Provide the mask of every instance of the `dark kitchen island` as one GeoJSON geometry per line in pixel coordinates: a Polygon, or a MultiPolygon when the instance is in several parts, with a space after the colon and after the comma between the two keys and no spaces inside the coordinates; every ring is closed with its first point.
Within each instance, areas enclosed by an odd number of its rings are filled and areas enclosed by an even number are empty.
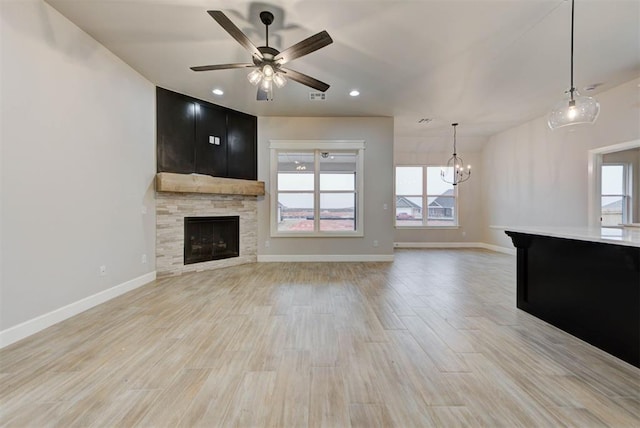
{"type": "Polygon", "coordinates": [[[587,229],[507,227],[506,232],[517,249],[517,307],[617,357],[640,368],[640,229],[587,229]]]}

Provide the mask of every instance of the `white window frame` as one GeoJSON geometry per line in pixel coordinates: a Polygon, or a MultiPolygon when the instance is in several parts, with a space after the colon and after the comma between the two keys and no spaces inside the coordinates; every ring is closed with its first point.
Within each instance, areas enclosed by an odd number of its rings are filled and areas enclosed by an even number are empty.
{"type": "MultiPolygon", "coordinates": [[[[364,160],[365,140],[270,140],[270,152],[270,237],[364,237],[364,160]],[[318,153],[334,151],[357,151],[356,184],[355,231],[320,231],[319,227],[320,193],[319,183],[320,171],[320,163],[318,153]],[[278,206],[278,153],[291,151],[308,152],[315,152],[314,181],[314,232],[279,231],[277,218],[278,206]]],[[[337,192],[321,192],[324,193],[341,193],[337,192]]]]}
{"type": "Polygon", "coordinates": [[[394,193],[393,204],[393,209],[394,227],[397,229],[436,229],[440,230],[453,229],[460,229],[459,196],[457,186],[453,186],[454,194],[450,197],[454,198],[455,203],[454,207],[455,211],[455,224],[451,225],[428,225],[428,198],[442,196],[440,195],[433,195],[427,194],[427,168],[445,168],[447,165],[433,164],[420,165],[418,164],[404,164],[400,165],[394,165],[393,184],[394,193]],[[396,169],[403,167],[418,167],[422,169],[422,195],[396,195],[396,169]],[[397,210],[397,196],[422,197],[422,225],[398,225],[396,216],[397,210]]]}
{"type": "MultiPolygon", "coordinates": [[[[600,167],[601,169],[606,166],[621,166],[623,173],[622,181],[623,185],[623,193],[619,194],[601,194],[601,199],[604,197],[622,197],[622,224],[630,223],[633,216],[632,185],[633,187],[632,176],[632,168],[629,163],[619,162],[609,162],[605,163],[603,162],[600,167]]],[[[601,202],[600,204],[600,219],[601,223],[603,215],[601,202]]],[[[615,226],[601,226],[604,227],[623,227],[619,225],[615,226]]],[[[599,176],[602,177],[602,171],[599,176]]]]}
{"type": "MultiPolygon", "coordinates": [[[[588,165],[587,169],[588,177],[588,223],[590,227],[597,228],[601,227],[601,166],[603,162],[603,156],[607,154],[623,151],[631,149],[640,148],[640,141],[638,139],[589,150],[588,153],[588,165]]],[[[633,209],[640,210],[640,198],[636,198],[633,209]]],[[[631,171],[637,183],[639,174],[637,171],[631,171]]]]}

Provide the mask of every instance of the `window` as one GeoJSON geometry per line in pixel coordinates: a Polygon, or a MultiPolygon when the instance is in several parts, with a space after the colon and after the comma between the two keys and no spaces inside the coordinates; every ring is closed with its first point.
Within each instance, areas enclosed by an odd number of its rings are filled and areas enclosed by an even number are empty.
{"type": "Polygon", "coordinates": [[[628,165],[622,164],[602,164],[601,183],[601,225],[605,227],[618,226],[622,224],[630,222],[631,214],[630,193],[628,165]]]}
{"type": "Polygon", "coordinates": [[[396,227],[457,227],[458,223],[457,212],[457,196],[455,187],[441,180],[441,171],[445,171],[448,177],[452,175],[452,168],[437,166],[397,166],[395,188],[396,192],[396,227]]]}
{"type": "Polygon", "coordinates": [[[271,223],[271,236],[362,236],[362,190],[363,142],[350,142],[302,141],[298,142],[280,141],[271,143],[272,174],[271,185],[273,219],[271,223]]]}

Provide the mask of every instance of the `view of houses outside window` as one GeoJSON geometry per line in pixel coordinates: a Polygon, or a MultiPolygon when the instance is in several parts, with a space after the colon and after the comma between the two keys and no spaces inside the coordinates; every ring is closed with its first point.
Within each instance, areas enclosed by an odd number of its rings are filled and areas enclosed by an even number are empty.
{"type": "Polygon", "coordinates": [[[278,152],[277,192],[277,232],[283,232],[356,232],[357,188],[357,151],[325,151],[316,150],[307,152],[278,152]]]}
{"type": "Polygon", "coordinates": [[[629,210],[628,198],[630,193],[628,187],[627,170],[627,166],[623,164],[602,164],[601,185],[601,225],[605,227],[617,226],[628,222],[629,210]]]}
{"type": "Polygon", "coordinates": [[[441,178],[441,171],[444,171],[449,178],[452,174],[452,168],[440,166],[396,166],[396,227],[418,227],[423,226],[436,227],[457,226],[457,197],[454,186],[445,182],[441,178]],[[427,207],[426,212],[422,207],[427,207]]]}

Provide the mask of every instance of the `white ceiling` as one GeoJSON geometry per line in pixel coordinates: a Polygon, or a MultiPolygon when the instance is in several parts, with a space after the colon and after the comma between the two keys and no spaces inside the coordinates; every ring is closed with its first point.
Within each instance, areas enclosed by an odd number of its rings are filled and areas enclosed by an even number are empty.
{"type": "MultiPolygon", "coordinates": [[[[559,100],[569,85],[570,1],[558,0],[272,0],[264,3],[234,0],[46,0],[50,4],[126,62],[154,84],[258,116],[395,116],[395,150],[449,151],[452,138],[451,122],[458,122],[459,151],[477,150],[490,135],[544,114],[559,100]],[[212,9],[222,10],[258,46],[264,45],[264,27],[257,16],[261,10],[271,10],[277,19],[270,29],[270,45],[282,50],[320,31],[327,30],[335,43],[289,63],[289,67],[330,84],[326,101],[308,101],[311,89],[291,81],[283,89],[274,89],[274,102],[255,101],[256,89],[247,82],[245,69],[226,70],[194,73],[189,66],[250,61],[250,55],[205,12],[212,9]],[[221,98],[210,93],[215,86],[226,91],[221,98]],[[355,99],[347,94],[357,88],[362,94],[355,99]],[[420,118],[433,119],[429,124],[418,124],[420,118]]],[[[575,79],[577,89],[600,84],[589,96],[640,76],[640,0],[576,0],[575,79]]]]}

